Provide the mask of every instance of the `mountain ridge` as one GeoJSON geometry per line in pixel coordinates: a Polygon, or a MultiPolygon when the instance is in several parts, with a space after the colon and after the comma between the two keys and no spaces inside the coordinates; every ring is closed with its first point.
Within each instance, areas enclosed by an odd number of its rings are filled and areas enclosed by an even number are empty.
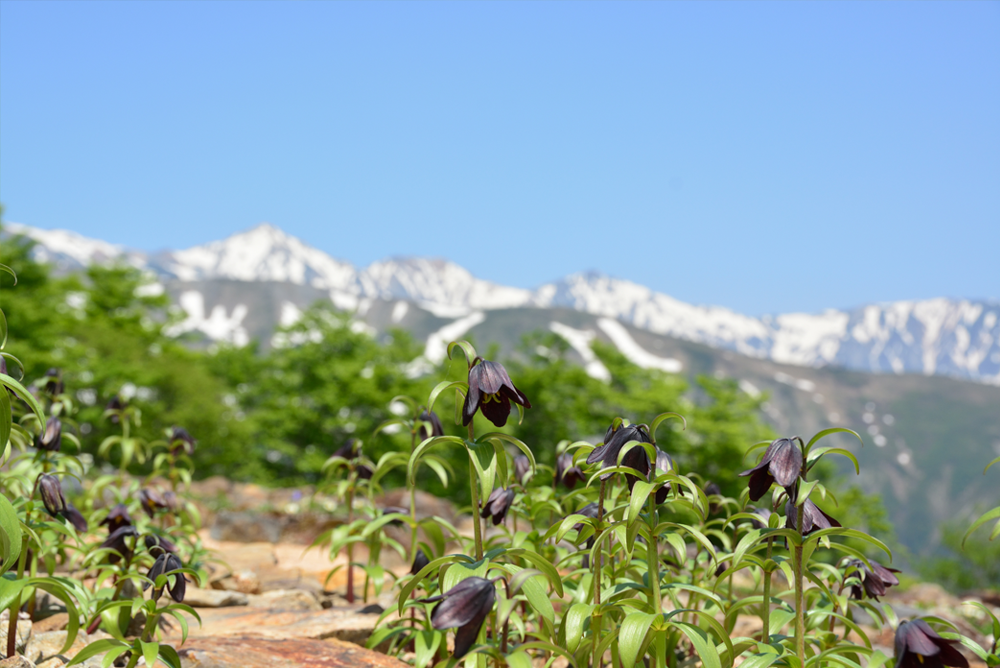
{"type": "MultiPolygon", "coordinates": [[[[982,300],[940,298],[867,304],[853,309],[828,309],[820,313],[788,313],[754,318],[724,307],[692,305],[627,280],[610,277],[592,270],[576,273],[530,290],[507,286],[476,278],[465,268],[447,259],[410,256],[385,258],[360,269],[343,260],[339,260],[266,222],[217,241],[181,250],[146,253],[63,230],[42,230],[19,224],[6,224],[7,230],[30,237],[38,243],[35,256],[67,271],[118,258],[153,273],[161,283],[189,283],[210,280],[285,282],[324,291],[338,307],[355,309],[369,299],[411,302],[440,317],[457,321],[481,311],[527,307],[544,309],[567,308],[615,320],[646,330],[750,356],[805,367],[835,366],[878,373],[946,375],[1000,386],[1000,303],[982,300]]],[[[215,326],[210,335],[217,339],[222,330],[215,326]]]]}

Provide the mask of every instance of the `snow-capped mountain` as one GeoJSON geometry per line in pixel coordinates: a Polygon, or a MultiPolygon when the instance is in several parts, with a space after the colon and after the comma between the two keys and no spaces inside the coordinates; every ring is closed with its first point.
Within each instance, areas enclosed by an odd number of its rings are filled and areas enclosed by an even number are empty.
{"type": "MultiPolygon", "coordinates": [[[[44,230],[8,223],[6,230],[28,236],[37,241],[36,256],[65,270],[118,258],[153,272],[165,283],[220,279],[290,283],[325,292],[338,306],[354,308],[376,299],[410,303],[458,324],[477,319],[478,312],[511,308],[568,308],[627,323],[637,328],[779,362],[804,366],[834,365],[873,372],[943,374],[1000,385],[1000,303],[943,299],[873,304],[847,311],[829,310],[819,314],[794,313],[762,318],[749,317],[724,308],[688,304],[640,285],[591,272],[573,275],[533,290],[508,287],[475,278],[463,267],[443,259],[393,258],[360,269],[320,251],[270,225],[262,225],[215,242],[183,250],[149,255],[63,230],[44,230]]],[[[215,337],[231,336],[224,327],[201,328],[195,313],[189,326],[215,337]]],[[[225,319],[232,329],[241,326],[232,316],[212,311],[213,322],[225,319]]],[[[190,289],[182,307],[198,302],[190,289]]],[[[242,314],[253,305],[243,304],[242,314]]]]}

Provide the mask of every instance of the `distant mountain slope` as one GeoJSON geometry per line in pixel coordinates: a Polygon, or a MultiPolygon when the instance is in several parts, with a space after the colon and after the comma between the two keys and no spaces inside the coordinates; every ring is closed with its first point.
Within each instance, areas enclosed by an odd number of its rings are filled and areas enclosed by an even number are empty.
{"type": "MultiPolygon", "coordinates": [[[[155,273],[164,284],[214,281],[285,282],[323,291],[340,307],[355,309],[366,300],[400,300],[414,303],[440,317],[459,320],[479,311],[524,307],[544,309],[560,307],[613,319],[646,330],[778,362],[802,366],[836,366],[879,373],[945,375],[1000,385],[1000,303],[942,298],[868,305],[846,311],[829,310],[819,314],[794,313],[762,318],[749,317],[724,308],[690,305],[637,284],[592,272],[576,274],[532,290],[503,286],[475,278],[461,266],[443,259],[395,258],[377,262],[360,270],[266,224],[202,246],[150,255],[60,230],[42,230],[9,223],[8,230],[33,237],[40,244],[37,254],[65,270],[118,257],[155,273]]],[[[225,332],[241,326],[232,320],[228,328],[214,325],[202,331],[216,338],[230,338],[225,332]]],[[[194,309],[192,323],[212,317],[194,309]]],[[[248,313],[258,308],[251,296],[243,305],[248,313]]],[[[190,295],[181,306],[196,305],[197,299],[190,295]]]]}

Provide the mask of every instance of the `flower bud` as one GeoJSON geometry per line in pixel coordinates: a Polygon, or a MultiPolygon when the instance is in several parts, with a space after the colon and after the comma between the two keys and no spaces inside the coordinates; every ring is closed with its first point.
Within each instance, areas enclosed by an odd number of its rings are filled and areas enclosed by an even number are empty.
{"type": "Polygon", "coordinates": [[[513,459],[515,480],[523,486],[526,484],[528,477],[532,470],[529,458],[523,454],[519,454],[513,459]]]}
{"type": "Polygon", "coordinates": [[[66,508],[66,502],[60,482],[56,476],[49,474],[44,474],[39,478],[38,485],[39,491],[46,511],[53,517],[58,517],[66,508]]]}
{"type": "Polygon", "coordinates": [[[61,448],[62,423],[57,417],[50,417],[47,421],[44,431],[37,439],[36,444],[39,449],[57,453],[61,448]]]}

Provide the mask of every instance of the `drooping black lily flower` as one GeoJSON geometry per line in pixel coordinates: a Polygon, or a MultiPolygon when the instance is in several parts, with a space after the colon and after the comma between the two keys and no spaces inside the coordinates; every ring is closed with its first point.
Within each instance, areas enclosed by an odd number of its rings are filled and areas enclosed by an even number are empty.
{"type": "Polygon", "coordinates": [[[132,526],[134,523],[125,505],[118,503],[109,512],[106,518],[100,522],[100,525],[108,525],[109,534],[124,526],[132,526]]]}
{"type": "Polygon", "coordinates": [[[51,516],[58,517],[66,510],[67,504],[63,492],[60,481],[56,476],[49,474],[42,474],[38,480],[38,486],[39,492],[46,510],[51,516]]]}
{"type": "MultiPolygon", "coordinates": [[[[802,535],[808,535],[815,531],[835,527],[841,527],[840,522],[828,515],[820,509],[811,500],[807,499],[803,505],[803,520],[802,535]]],[[[785,528],[797,529],[797,507],[790,501],[786,503],[786,519],[785,528]]]]}
{"type": "Polygon", "coordinates": [[[67,503],[65,509],[61,515],[72,524],[77,531],[82,533],[87,531],[89,527],[87,520],[83,517],[82,513],[71,504],[67,503]]]}
{"type": "Polygon", "coordinates": [[[116,425],[120,423],[120,413],[128,404],[120,398],[118,394],[114,394],[108,402],[105,408],[105,412],[111,423],[116,425]]]}
{"type": "Polygon", "coordinates": [[[872,568],[870,569],[859,559],[850,560],[849,565],[853,567],[858,571],[858,575],[862,580],[861,584],[851,585],[851,597],[860,601],[866,596],[877,601],[879,596],[885,595],[887,587],[899,585],[899,579],[893,574],[901,572],[899,570],[885,567],[873,560],[868,560],[872,568]]]}
{"type": "Polygon", "coordinates": [[[423,599],[423,603],[439,601],[431,612],[432,627],[438,631],[457,627],[453,657],[457,659],[464,657],[475,642],[483,623],[492,609],[496,598],[494,584],[489,580],[478,577],[469,577],[442,595],[423,599]]]}
{"type": "MultiPolygon", "coordinates": [[[[182,568],[183,564],[176,555],[169,553],[159,555],[147,574],[147,576],[153,583],[154,588],[157,577],[166,573],[182,568]]],[[[184,573],[177,573],[173,575],[175,582],[171,585],[169,582],[169,576],[166,587],[172,599],[178,602],[182,602],[186,592],[186,579],[184,573]]],[[[144,590],[151,586],[149,582],[143,584],[144,590]]],[[[154,591],[161,592],[163,589],[156,589],[154,591]]],[[[154,597],[159,598],[158,594],[154,597]]]]}
{"type": "MultiPolygon", "coordinates": [[[[593,450],[586,460],[588,464],[593,464],[601,460],[603,469],[618,466],[618,457],[623,446],[630,441],[637,441],[641,443],[652,443],[645,425],[638,425],[620,426],[616,429],[610,428],[605,437],[605,442],[593,450]]],[[[635,446],[628,451],[623,458],[621,464],[634,469],[644,478],[648,475],[650,464],[648,455],[643,447],[635,446]]],[[[635,476],[627,476],[630,491],[637,479],[635,476]]],[[[607,473],[601,475],[601,480],[607,480],[613,474],[607,473]]]]}
{"type": "MultiPolygon", "coordinates": [[[[713,481],[709,481],[704,485],[703,490],[707,497],[711,498],[713,496],[722,496],[722,491],[718,484],[713,481]]],[[[710,514],[714,514],[718,509],[719,503],[710,501],[708,510],[710,514]]]]}
{"type": "MultiPolygon", "coordinates": [[[[597,519],[599,507],[597,502],[591,502],[573,513],[578,514],[588,518],[597,519]]],[[[589,555],[589,551],[592,547],[595,539],[593,535],[588,538],[585,545],[588,553],[584,555],[582,565],[584,569],[589,568],[590,562],[589,555]]],[[[581,522],[574,525],[573,529],[579,532],[585,525],[581,522]]]]}
{"type": "Polygon", "coordinates": [[[146,547],[151,555],[158,556],[167,553],[178,555],[178,548],[174,543],[165,537],[155,534],[146,534],[143,538],[146,547]]]}
{"type": "Polygon", "coordinates": [[[922,619],[918,618],[908,622],[903,622],[898,626],[895,636],[895,650],[896,668],[942,668],[947,665],[956,668],[969,668],[968,660],[953,646],[960,641],[942,638],[922,619]]]}
{"type": "MultiPolygon", "coordinates": [[[[655,467],[650,473],[651,478],[674,470],[674,463],[671,457],[666,453],[661,450],[657,449],[657,453],[655,467]]],[[[655,504],[662,504],[666,499],[671,489],[670,482],[657,489],[655,493],[655,504]]]]}
{"type": "MultiPolygon", "coordinates": [[[[383,516],[395,514],[405,515],[409,515],[409,510],[402,507],[389,506],[384,508],[382,512],[383,516]]],[[[402,520],[397,519],[389,520],[389,524],[396,526],[402,526],[403,524],[402,520]]]]}
{"type": "Polygon", "coordinates": [[[584,483],[586,479],[581,469],[573,463],[573,457],[571,453],[566,452],[559,455],[556,462],[556,481],[564,486],[568,489],[573,489],[579,483],[584,483]]]}
{"type": "Polygon", "coordinates": [[[171,432],[169,450],[171,454],[178,455],[182,453],[189,456],[193,454],[197,442],[185,428],[178,426],[173,426],[171,432]]]}
{"type": "Polygon", "coordinates": [[[511,401],[526,408],[531,408],[530,401],[513,384],[506,370],[501,364],[487,360],[483,360],[470,369],[468,377],[468,392],[463,405],[463,425],[468,426],[477,410],[481,410],[482,414],[496,426],[501,427],[505,425],[511,409],[511,401]]]}
{"type": "Polygon", "coordinates": [[[526,484],[528,475],[531,473],[531,467],[529,458],[523,454],[519,454],[513,459],[515,480],[523,486],[526,484]]]}
{"type": "Polygon", "coordinates": [[[36,445],[38,449],[54,452],[61,450],[62,423],[57,417],[50,417],[46,422],[45,430],[40,434],[36,441],[36,445]]]}
{"type": "Polygon", "coordinates": [[[53,396],[57,396],[64,393],[64,384],[62,380],[62,373],[60,369],[56,368],[50,368],[45,375],[45,379],[44,390],[53,396]]]}
{"type": "MultiPolygon", "coordinates": [[[[360,459],[362,442],[353,438],[349,438],[344,445],[335,452],[333,456],[342,458],[349,461],[360,459]]],[[[355,468],[358,478],[367,480],[371,479],[373,472],[371,468],[363,464],[358,464],[355,468]]]]}
{"type": "Polygon", "coordinates": [[[749,498],[753,501],[758,501],[770,488],[772,483],[777,482],[779,486],[787,488],[792,485],[801,472],[802,464],[802,454],[794,439],[782,438],[774,441],[769,445],[761,460],[755,467],[738,474],[742,477],[750,476],[749,487],[749,498]]]}
{"type": "Polygon", "coordinates": [[[426,555],[423,550],[418,548],[410,571],[411,575],[415,575],[430,563],[429,559],[426,555]]]}
{"type": "Polygon", "coordinates": [[[514,500],[515,496],[514,490],[497,487],[493,489],[489,498],[481,510],[481,518],[491,517],[494,526],[499,525],[505,518],[514,500]]]}
{"type": "Polygon", "coordinates": [[[166,500],[161,492],[154,488],[145,488],[139,491],[139,499],[142,509],[146,512],[149,517],[153,518],[158,510],[166,510],[170,508],[166,500]]]}
{"type": "Polygon", "coordinates": [[[167,490],[163,492],[162,497],[165,505],[168,510],[175,512],[181,508],[181,502],[173,490],[167,490]]]}
{"type": "Polygon", "coordinates": [[[441,436],[444,434],[443,426],[437,414],[433,411],[423,411],[420,415],[418,419],[422,424],[419,425],[417,432],[418,439],[421,441],[428,439],[426,438],[441,436]],[[428,431],[428,424],[431,426],[428,431]]]}
{"type": "Polygon", "coordinates": [[[132,542],[130,538],[139,535],[135,527],[127,525],[119,528],[112,532],[100,547],[114,550],[117,554],[110,555],[109,562],[113,564],[117,563],[123,557],[127,559],[131,558],[132,554],[132,542]]]}
{"type": "Polygon", "coordinates": [[[773,511],[767,508],[759,508],[748,506],[747,511],[758,516],[760,520],[755,519],[751,520],[751,525],[756,529],[764,529],[769,528],[769,521],[773,511]]]}

